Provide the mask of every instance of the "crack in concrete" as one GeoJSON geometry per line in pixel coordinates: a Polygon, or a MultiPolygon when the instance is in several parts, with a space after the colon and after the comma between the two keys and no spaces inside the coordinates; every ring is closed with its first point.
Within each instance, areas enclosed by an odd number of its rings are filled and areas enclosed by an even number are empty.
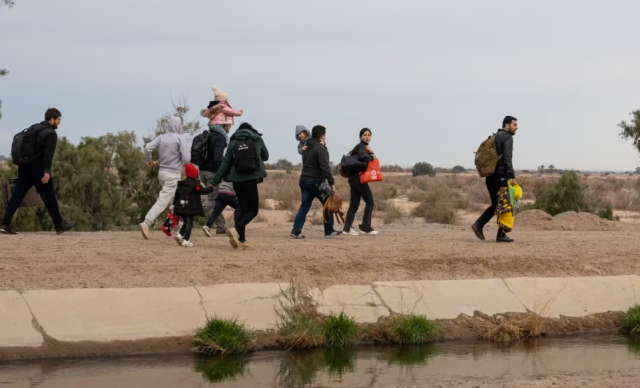
{"type": "Polygon", "coordinates": [[[527,312],[531,312],[530,311],[526,306],[516,295],[506,282],[505,279],[501,278],[501,279],[503,282],[503,283],[508,290],[514,297],[523,307],[527,312]]]}
{"type": "Polygon", "coordinates": [[[197,292],[199,296],[200,300],[200,304],[204,312],[206,319],[208,320],[210,319],[207,311],[204,305],[203,297],[202,296],[199,289],[198,290],[197,286],[193,286],[194,288],[197,292]]]}
{"type": "Polygon", "coordinates": [[[398,314],[390,308],[386,303],[382,297],[377,290],[376,286],[374,284],[370,284],[372,288],[372,290],[378,297],[384,307],[392,314],[398,314]]]}
{"type": "Polygon", "coordinates": [[[47,337],[50,337],[48,335],[35,316],[32,310],[32,309],[27,301],[24,297],[22,291],[17,291],[23,300],[29,311],[32,317],[32,325],[34,329],[40,333],[43,339],[43,344],[47,337]]]}

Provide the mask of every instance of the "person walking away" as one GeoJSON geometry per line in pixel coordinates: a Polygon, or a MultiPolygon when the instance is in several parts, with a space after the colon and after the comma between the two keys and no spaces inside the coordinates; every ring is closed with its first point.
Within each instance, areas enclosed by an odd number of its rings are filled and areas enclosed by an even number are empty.
{"type": "Polygon", "coordinates": [[[308,129],[303,125],[297,125],[296,128],[295,133],[295,137],[298,142],[298,153],[303,156],[303,152],[307,150],[307,148],[306,143],[310,135],[310,133],[308,129]]]}
{"type": "MultiPolygon", "coordinates": [[[[372,220],[372,215],[375,204],[373,194],[368,183],[362,184],[360,181],[360,174],[356,172],[349,175],[348,180],[351,192],[350,204],[344,226],[344,232],[349,235],[353,236],[357,236],[361,233],[367,235],[374,236],[380,233],[371,227],[372,220]],[[361,199],[365,201],[365,208],[362,222],[359,226],[360,232],[356,231],[352,227],[357,212],[359,208],[361,199]]],[[[360,162],[368,162],[376,158],[369,145],[372,137],[371,129],[363,128],[360,132],[360,143],[352,150],[351,155],[357,155],[360,162]]]]}
{"type": "Polygon", "coordinates": [[[184,222],[180,230],[175,237],[178,244],[184,247],[192,247],[193,245],[190,240],[194,221],[196,217],[200,216],[204,217],[204,212],[201,200],[201,195],[206,195],[213,191],[213,187],[201,187],[198,178],[199,172],[196,166],[192,164],[187,164],[185,168],[186,179],[178,182],[173,202],[173,210],[174,214],[182,218],[184,222]]]}
{"type": "MultiPolygon", "coordinates": [[[[302,154],[303,160],[303,167],[300,178],[299,184],[301,191],[301,205],[296,215],[291,236],[292,238],[299,239],[305,238],[302,232],[306,219],[308,213],[311,207],[313,200],[317,199],[324,205],[329,196],[322,193],[320,187],[326,181],[331,187],[331,191],[335,193],[335,182],[331,170],[329,154],[326,145],[326,127],[319,125],[312,127],[312,138],[306,142],[307,150],[302,154]]],[[[324,234],[326,238],[332,238],[340,235],[343,233],[334,230],[334,220],[333,213],[325,210],[324,234]]]]}
{"type": "MultiPolygon", "coordinates": [[[[517,119],[511,116],[506,116],[503,121],[503,128],[499,129],[495,136],[495,148],[497,153],[500,157],[496,166],[494,173],[486,177],[486,186],[491,199],[491,204],[471,227],[477,237],[481,240],[485,240],[483,229],[484,227],[496,213],[496,208],[498,205],[498,194],[503,187],[507,187],[510,179],[512,184],[516,184],[515,178],[515,174],[512,162],[513,146],[513,138],[518,128],[517,119]]],[[[508,237],[505,231],[499,227],[496,241],[502,243],[512,243],[514,240],[508,237]]]]}
{"type": "Polygon", "coordinates": [[[168,129],[166,133],[159,136],[149,143],[145,145],[144,149],[145,159],[150,162],[152,159],[153,151],[157,150],[159,157],[158,163],[159,167],[158,178],[162,187],[156,202],[147,214],[144,221],[139,226],[143,236],[146,240],[150,238],[149,230],[158,216],[172,203],[178,184],[181,178],[182,167],[190,162],[190,148],[188,142],[181,137],[182,120],[180,117],[172,116],[168,120],[167,125],[168,129]]]}
{"type": "Polygon", "coordinates": [[[11,225],[14,215],[19,208],[28,191],[34,186],[39,194],[47,210],[53,221],[56,233],[62,234],[75,226],[73,222],[65,222],[60,214],[59,206],[54,188],[53,178],[51,169],[57,142],[57,129],[61,122],[61,114],[58,109],[50,108],[45,113],[44,121],[34,125],[17,135],[12,146],[12,157],[14,164],[18,164],[18,177],[14,191],[5,209],[5,213],[0,226],[0,233],[12,235],[17,234],[11,225]]]}
{"type": "Polygon", "coordinates": [[[228,228],[227,233],[232,247],[246,249],[251,248],[246,242],[246,227],[259,213],[259,200],[258,183],[262,182],[267,175],[264,164],[269,159],[269,154],[261,134],[254,129],[249,123],[243,123],[231,137],[229,145],[222,164],[212,181],[212,186],[217,187],[224,180],[232,183],[240,206],[240,214],[234,228],[228,228]]]}
{"type": "MultiPolygon", "coordinates": [[[[203,227],[203,230],[206,236],[212,237],[211,230],[215,221],[222,217],[222,213],[225,209],[228,206],[234,209],[234,224],[237,224],[240,216],[240,206],[237,197],[233,188],[233,184],[223,180],[217,188],[218,193],[215,199],[215,204],[214,209],[203,227]]],[[[226,228],[225,233],[226,235],[226,228]]]]}

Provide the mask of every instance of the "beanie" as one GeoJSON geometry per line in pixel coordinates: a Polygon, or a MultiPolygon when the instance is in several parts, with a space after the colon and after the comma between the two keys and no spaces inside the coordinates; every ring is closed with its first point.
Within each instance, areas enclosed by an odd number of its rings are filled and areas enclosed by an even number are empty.
{"type": "Polygon", "coordinates": [[[214,96],[215,100],[220,101],[228,101],[228,97],[226,93],[218,88],[217,86],[213,86],[212,89],[214,92],[214,96]]]}
{"type": "Polygon", "coordinates": [[[199,173],[198,169],[195,165],[191,164],[189,164],[185,166],[185,173],[188,178],[197,178],[199,173]]]}

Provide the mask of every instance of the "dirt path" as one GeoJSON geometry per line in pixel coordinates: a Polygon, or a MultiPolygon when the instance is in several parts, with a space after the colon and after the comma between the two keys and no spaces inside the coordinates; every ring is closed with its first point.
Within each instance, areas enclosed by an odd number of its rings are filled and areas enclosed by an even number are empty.
{"type": "MultiPolygon", "coordinates": [[[[243,282],[287,282],[293,277],[309,286],[325,286],[335,284],[361,284],[385,280],[458,279],[529,276],[583,276],[640,274],[640,240],[635,228],[612,232],[561,232],[517,231],[512,234],[518,240],[513,246],[477,241],[468,227],[435,225],[396,225],[380,228],[381,235],[376,237],[343,237],[331,240],[322,238],[321,226],[306,227],[307,240],[289,239],[290,225],[259,223],[250,226],[248,236],[255,249],[250,251],[234,251],[224,237],[206,238],[199,229],[194,231],[194,248],[181,248],[170,238],[155,231],[149,241],[143,240],[138,232],[111,232],[71,233],[61,236],[50,233],[24,233],[17,236],[0,236],[0,290],[120,287],[173,287],[243,282]]],[[[488,229],[485,234],[492,237],[496,230],[488,229]]]]}

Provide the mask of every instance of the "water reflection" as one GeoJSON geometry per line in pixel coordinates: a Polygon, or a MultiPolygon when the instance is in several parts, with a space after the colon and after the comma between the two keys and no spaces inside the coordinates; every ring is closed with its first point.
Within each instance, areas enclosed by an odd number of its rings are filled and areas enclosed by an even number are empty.
{"type": "Polygon", "coordinates": [[[228,355],[208,358],[200,357],[196,358],[195,367],[195,371],[201,373],[206,380],[213,383],[217,382],[232,381],[244,375],[246,368],[249,362],[248,358],[244,356],[228,355]]]}

